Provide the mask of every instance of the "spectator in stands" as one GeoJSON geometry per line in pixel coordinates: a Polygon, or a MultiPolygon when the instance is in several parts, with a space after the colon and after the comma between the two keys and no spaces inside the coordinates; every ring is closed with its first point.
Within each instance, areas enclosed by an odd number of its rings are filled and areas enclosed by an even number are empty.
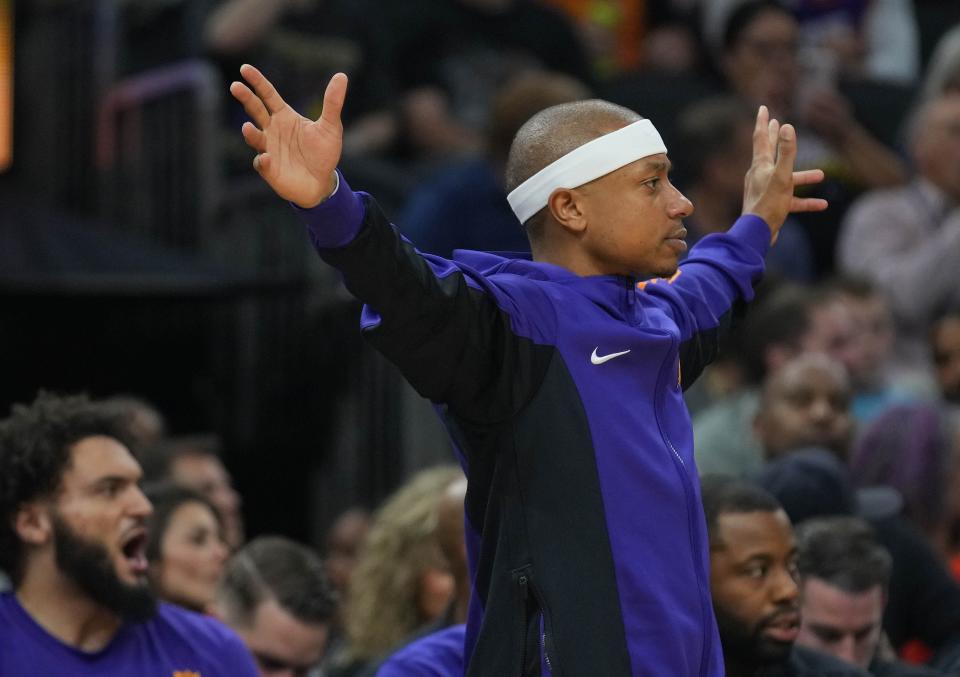
{"type": "Polygon", "coordinates": [[[243,547],[231,557],[217,595],[213,613],[239,634],[258,663],[262,677],[277,675],[305,676],[319,665],[325,654],[330,626],[336,607],[336,596],[327,578],[320,558],[308,548],[282,537],[258,537],[243,547]]]}
{"type": "Polygon", "coordinates": [[[942,400],[947,403],[953,408],[960,406],[960,311],[952,310],[946,312],[934,322],[929,335],[930,346],[933,359],[936,378],[942,400]]]}
{"type": "Polygon", "coordinates": [[[156,407],[144,399],[130,395],[116,395],[103,400],[103,405],[118,412],[128,420],[129,432],[134,452],[140,454],[158,444],[167,435],[167,428],[164,416],[156,407]]]}
{"type": "MultiPolygon", "coordinates": [[[[918,638],[937,651],[936,665],[943,670],[960,665],[957,654],[960,649],[960,588],[948,572],[938,554],[918,530],[898,515],[903,499],[887,488],[855,489],[848,468],[833,452],[822,449],[804,449],[798,444],[796,449],[767,464],[759,477],[760,484],[777,497],[795,525],[816,517],[857,515],[867,520],[876,531],[878,540],[890,553],[893,559],[889,597],[884,615],[884,628],[892,644],[899,651],[918,638]]],[[[924,660],[932,657],[932,650],[928,648],[924,660]]]]}
{"type": "Polygon", "coordinates": [[[219,516],[211,503],[198,492],[173,484],[148,490],[147,494],[154,507],[153,515],[148,522],[147,559],[150,564],[150,579],[155,592],[160,598],[188,609],[203,613],[209,612],[229,553],[219,516]]]}
{"type": "Polygon", "coordinates": [[[587,98],[590,92],[584,85],[566,75],[529,70],[511,78],[498,91],[493,101],[486,138],[484,155],[444,166],[415,190],[397,222],[406,236],[416,243],[419,250],[450,258],[454,249],[469,249],[485,251],[530,251],[525,231],[508,205],[504,171],[511,142],[517,131],[533,114],[553,105],[587,98]]]}
{"type": "Polygon", "coordinates": [[[326,536],[326,557],[324,563],[326,572],[331,584],[339,596],[345,595],[353,572],[355,568],[359,551],[369,529],[370,517],[369,513],[365,508],[355,507],[343,512],[335,519],[326,536]]]}
{"type": "Polygon", "coordinates": [[[390,496],[376,512],[351,581],[345,606],[345,618],[348,643],[342,656],[335,657],[329,671],[331,677],[362,674],[373,669],[389,653],[416,633],[425,631],[443,617],[454,597],[455,579],[441,549],[438,537],[438,505],[447,489],[464,477],[456,466],[441,466],[421,471],[390,496]]]}
{"type": "Polygon", "coordinates": [[[797,639],[797,644],[829,654],[880,677],[932,677],[941,674],[930,669],[909,666],[884,657],[882,618],[887,601],[892,565],[890,553],[877,542],[873,530],[866,522],[854,517],[834,517],[810,520],[800,525],[796,532],[798,552],[797,563],[800,576],[801,626],[797,639]]]}
{"type": "Polygon", "coordinates": [[[809,353],[797,357],[769,376],[763,389],[755,421],[755,432],[762,443],[766,460],[775,459],[798,448],[811,447],[827,448],[843,460],[847,458],[853,436],[854,426],[850,411],[851,393],[848,378],[842,365],[823,354],[809,353]]]}
{"type": "MultiPolygon", "coordinates": [[[[696,206],[696,212],[684,221],[688,231],[687,240],[690,247],[709,233],[725,231],[741,212],[743,187],[739,177],[750,165],[752,154],[753,113],[749,106],[735,97],[723,97],[698,102],[682,111],[678,126],[678,166],[682,168],[681,179],[687,195],[696,206]]],[[[795,219],[788,217],[779,234],[777,246],[771,249],[767,256],[767,273],[780,274],[796,282],[811,282],[814,274],[812,255],[806,235],[795,219]]]]}
{"type": "Polygon", "coordinates": [[[762,102],[770,106],[772,114],[798,120],[798,134],[806,144],[804,154],[798,157],[798,166],[826,167],[828,176],[850,176],[860,187],[878,187],[896,185],[904,180],[905,171],[898,157],[870,134],[854,117],[850,103],[831,85],[801,83],[798,59],[799,25],[792,13],[775,0],[751,0],[740,5],[730,15],[725,25],[723,40],[722,68],[733,91],[753,107],[762,102]]]}
{"type": "Polygon", "coordinates": [[[925,359],[924,335],[938,312],[960,301],[960,268],[955,264],[960,252],[960,156],[960,94],[936,97],[923,105],[913,115],[909,130],[909,146],[917,174],[912,182],[903,187],[869,193],[860,198],[851,208],[844,220],[838,244],[838,261],[844,272],[869,278],[886,293],[891,302],[904,359],[922,363],[925,359]]]}
{"type": "Polygon", "coordinates": [[[842,308],[823,305],[820,297],[801,287],[787,286],[770,292],[749,311],[737,338],[735,350],[742,364],[748,386],[734,398],[719,402],[694,418],[695,447],[700,474],[729,474],[746,476],[758,471],[763,463],[762,447],[756,436],[755,421],[761,396],[761,386],[779,369],[802,354],[823,352],[833,355],[843,354],[850,342],[851,324],[842,308]]]}
{"type": "Polygon", "coordinates": [[[195,435],[169,438],[147,451],[145,465],[146,477],[149,483],[169,481],[195,490],[204,496],[215,506],[223,524],[224,537],[232,550],[238,548],[245,541],[241,497],[233,487],[232,478],[221,460],[219,439],[211,435],[195,435]]]}
{"type": "Polygon", "coordinates": [[[923,83],[921,93],[922,100],[931,100],[946,94],[960,94],[960,26],[955,26],[941,36],[931,57],[923,83]]]}
{"type": "MultiPolygon", "coordinates": [[[[531,0],[408,0],[402,3],[383,3],[378,9],[390,31],[390,62],[385,64],[399,88],[396,139],[406,142],[413,157],[433,161],[478,152],[495,93],[511,77],[522,70],[541,69],[563,73],[589,85],[593,83],[593,74],[584,48],[571,21],[558,10],[531,0]]],[[[344,139],[345,155],[357,151],[348,130],[344,139]]]]}
{"type": "Polygon", "coordinates": [[[713,605],[718,622],[727,677],[794,676],[832,675],[836,677],[850,677],[866,674],[831,657],[795,644],[800,629],[799,592],[797,581],[797,552],[790,520],[775,498],[756,486],[734,478],[713,476],[703,478],[702,495],[710,541],[710,583],[713,605]]]}
{"type": "Polygon", "coordinates": [[[451,568],[455,582],[455,596],[446,614],[435,626],[431,633],[406,645],[387,659],[376,673],[376,677],[460,677],[464,672],[464,651],[465,625],[471,593],[464,529],[464,503],[467,486],[466,480],[462,479],[450,485],[443,494],[437,506],[437,534],[441,549],[451,568]]]}
{"type": "Polygon", "coordinates": [[[148,585],[145,526],[153,508],[138,486],[142,470],[122,440],[127,430],[124,419],[82,396],[60,398],[42,393],[32,405],[15,407],[11,416],[0,424],[0,563],[11,575],[15,590],[0,595],[0,675],[69,675],[74,676],[196,673],[209,677],[252,677],[257,672],[249,654],[235,634],[217,621],[162,603],[158,605],[148,585]]]}
{"type": "Polygon", "coordinates": [[[855,482],[860,486],[886,485],[895,488],[904,499],[904,516],[924,533],[947,563],[960,546],[957,540],[960,515],[954,511],[955,496],[960,488],[957,463],[956,434],[953,423],[933,404],[906,404],[892,407],[875,420],[858,439],[851,458],[851,469],[855,482]]]}

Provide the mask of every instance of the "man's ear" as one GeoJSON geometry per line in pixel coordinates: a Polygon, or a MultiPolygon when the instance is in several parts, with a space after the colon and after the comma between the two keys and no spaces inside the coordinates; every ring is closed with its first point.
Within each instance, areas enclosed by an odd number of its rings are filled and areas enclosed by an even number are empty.
{"type": "Polygon", "coordinates": [[[22,504],[13,517],[13,526],[19,538],[25,543],[36,546],[41,546],[47,543],[52,537],[53,527],[49,512],[49,506],[37,501],[22,504]]]}
{"type": "Polygon", "coordinates": [[[548,199],[547,208],[552,216],[564,229],[572,234],[578,235],[586,230],[587,222],[583,211],[582,196],[574,189],[567,189],[561,188],[555,190],[548,199]]]}

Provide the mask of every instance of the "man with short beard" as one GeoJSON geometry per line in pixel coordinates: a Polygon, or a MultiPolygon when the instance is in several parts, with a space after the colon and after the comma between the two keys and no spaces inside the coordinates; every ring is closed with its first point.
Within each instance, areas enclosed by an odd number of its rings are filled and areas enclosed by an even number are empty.
{"type": "Polygon", "coordinates": [[[73,677],[121,675],[189,675],[193,677],[255,677],[254,663],[239,638],[217,621],[165,604],[158,604],[148,586],[145,521],[153,509],[138,485],[142,470],[124,442],[124,422],[102,406],[82,396],[60,398],[42,393],[31,406],[15,406],[11,416],[0,423],[0,567],[9,572],[14,591],[0,594],[0,675],[69,675],[73,677]]]}
{"type": "Polygon", "coordinates": [[[709,476],[702,479],[702,495],[709,537],[712,602],[719,629],[727,677],[861,677],[866,674],[833,658],[794,644],[800,628],[797,552],[790,520],[775,498],[758,487],[737,479],[719,476],[709,476]]]}

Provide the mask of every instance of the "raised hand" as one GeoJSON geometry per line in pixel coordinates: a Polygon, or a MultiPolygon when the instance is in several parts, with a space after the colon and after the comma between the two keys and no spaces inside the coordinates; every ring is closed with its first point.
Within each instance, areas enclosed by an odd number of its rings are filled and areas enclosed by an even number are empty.
{"type": "Polygon", "coordinates": [[[331,194],[336,185],[334,173],[341,155],[343,130],[340,118],[347,87],[347,77],[342,73],[335,74],[328,83],[324,96],[322,115],[314,122],[298,113],[283,100],[268,79],[253,66],[243,65],[239,71],[246,83],[233,82],[230,87],[231,94],[241,103],[253,122],[245,122],[242,127],[243,138],[257,153],[253,162],[254,168],[279,196],[304,208],[314,207],[331,194]]]}
{"type": "Polygon", "coordinates": [[[780,125],[776,119],[770,120],[767,106],[760,106],[753,136],[753,160],[745,178],[743,214],[752,213],[764,219],[772,231],[771,242],[775,242],[788,213],[819,211],[825,210],[828,206],[826,200],[815,198],[799,198],[793,193],[796,186],[816,184],[825,178],[821,169],[793,172],[797,149],[796,133],[792,125],[780,125]]]}

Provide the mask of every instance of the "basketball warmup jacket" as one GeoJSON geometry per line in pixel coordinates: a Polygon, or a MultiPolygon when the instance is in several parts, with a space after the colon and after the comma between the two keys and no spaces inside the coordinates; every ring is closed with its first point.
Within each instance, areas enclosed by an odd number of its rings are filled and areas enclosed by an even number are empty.
{"type": "Polygon", "coordinates": [[[716,354],[718,339],[740,303],[750,300],[772,235],[759,216],[742,216],[727,233],[703,238],[672,278],[644,282],[621,276],[580,277],[559,266],[477,252],[457,252],[452,261],[420,253],[386,220],[370,196],[352,191],[341,176],[338,190],[325,203],[301,213],[319,255],[342,272],[347,288],[365,304],[360,322],[364,335],[401,370],[418,392],[435,402],[467,474],[466,535],[473,588],[464,646],[469,677],[721,676],[724,664],[709,592],[709,549],[693,453],[691,422],[681,394],[716,354]]]}

